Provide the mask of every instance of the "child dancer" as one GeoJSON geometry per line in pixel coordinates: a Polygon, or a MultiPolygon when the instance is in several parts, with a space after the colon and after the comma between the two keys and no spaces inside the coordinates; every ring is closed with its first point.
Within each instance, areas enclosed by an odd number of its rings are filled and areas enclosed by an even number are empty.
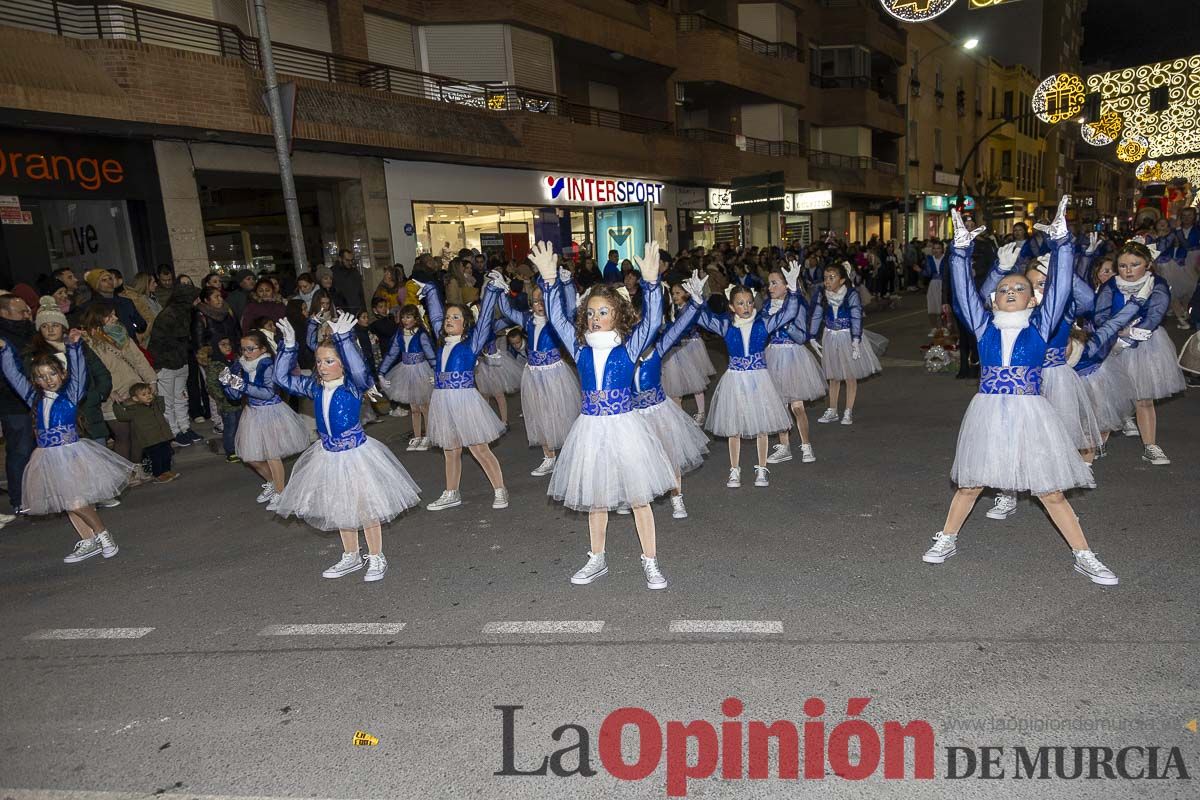
{"type": "Polygon", "coordinates": [[[291,374],[297,359],[296,333],[286,318],[278,323],[284,341],[274,368],[274,380],[290,394],[310,397],[314,406],[320,440],[307,449],[296,462],[291,479],[277,501],[275,511],[282,517],[296,516],[319,530],[339,530],[344,552],[340,560],[321,574],[326,578],[338,578],[367,566],[364,582],[382,580],[389,566],[382,550],[381,526],[419,502],[419,487],[389,449],[375,439],[366,436],[359,422],[363,396],[375,383],[354,338],[355,317],[344,312],[331,322],[332,339],[316,348],[315,378],[291,374]],[[362,528],[369,552],[365,559],[359,556],[358,530],[362,528]]]}
{"type": "MultiPolygon", "coordinates": [[[[439,332],[441,337],[435,356],[436,371],[435,386],[429,406],[428,435],[433,444],[443,449],[445,460],[446,489],[439,498],[426,506],[429,511],[438,511],[462,505],[460,486],[462,466],[462,448],[467,447],[484,470],[494,490],[493,510],[507,508],[509,502],[500,465],[488,444],[502,435],[506,428],[476,388],[475,365],[491,334],[491,325],[482,323],[475,325],[470,310],[463,304],[450,304],[443,309],[441,299],[430,285],[417,282],[421,300],[425,303],[432,329],[439,332]]],[[[491,319],[496,305],[495,295],[485,295],[479,312],[484,319],[491,319]]]]}
{"type": "Polygon", "coordinates": [[[265,480],[255,502],[267,504],[267,510],[274,512],[285,483],[285,472],[282,459],[303,451],[309,444],[309,432],[302,420],[280,397],[275,388],[272,348],[265,335],[259,331],[252,331],[241,338],[241,358],[222,371],[219,380],[227,395],[236,401],[244,397],[248,399],[239,419],[235,441],[235,453],[265,480]]]}
{"type": "MultiPolygon", "coordinates": [[[[717,373],[698,329],[694,327],[684,333],[677,344],[663,357],[662,372],[662,386],[667,395],[680,405],[684,396],[691,395],[697,407],[694,419],[698,426],[703,426],[706,418],[706,403],[705,392],[713,375],[717,373]]],[[[683,283],[671,284],[670,291],[673,314],[677,315],[690,306],[690,297],[683,283]]]]}
{"type": "MultiPolygon", "coordinates": [[[[556,457],[580,412],[581,394],[579,382],[574,373],[561,357],[558,340],[546,316],[545,294],[540,286],[534,286],[530,298],[531,312],[524,312],[513,308],[508,297],[508,284],[498,272],[491,272],[486,291],[496,297],[502,316],[525,330],[527,363],[520,381],[522,411],[529,445],[542,447],[543,461],[530,474],[536,477],[550,475],[555,469],[556,457]]],[[[569,272],[560,270],[560,279],[564,282],[563,295],[575,307],[575,295],[569,272]]]]}
{"type": "MultiPolygon", "coordinates": [[[[569,343],[583,389],[582,408],[563,446],[547,492],[569,508],[589,513],[590,550],[586,564],[569,579],[576,585],[589,584],[608,572],[605,551],[608,513],[623,505],[631,507],[642,550],[641,560],[648,590],[665,589],[669,584],[658,563],[655,525],[650,501],[675,487],[674,467],[645,417],[633,411],[634,360],[652,343],[662,320],[662,303],[648,301],[635,328],[633,306],[613,286],[594,286],[572,321],[568,316],[561,292],[568,290],[557,278],[555,253],[548,242],[537,242],[529,256],[542,278],[543,291],[550,287],[545,310],[561,342],[569,343]]],[[[656,296],[660,264],[657,242],[648,242],[639,265],[646,297],[656,296]]]]}
{"type": "Polygon", "coordinates": [[[799,308],[797,289],[800,267],[799,262],[793,262],[784,273],[788,292],[783,308],[774,315],[759,314],[754,307],[753,293],[745,287],[734,287],[729,295],[730,312],[718,316],[702,308],[698,324],[723,338],[729,355],[729,366],[715,390],[707,427],[716,436],[727,437],[730,465],[727,488],[740,488],[740,464],[741,438],[755,438],[757,446],[754,486],[769,487],[769,470],[766,463],[769,434],[791,429],[791,417],[768,371],[764,354],[770,337],[793,321],[799,308]]]}
{"type": "Polygon", "coordinates": [[[942,326],[942,291],[946,268],[945,264],[944,243],[935,239],[931,243],[931,254],[925,257],[920,274],[928,280],[927,295],[927,313],[930,320],[931,328],[929,335],[933,337],[942,326]]]}
{"type": "Polygon", "coordinates": [[[499,417],[506,431],[509,427],[507,395],[516,392],[520,387],[522,374],[520,366],[508,355],[504,346],[498,343],[497,337],[507,329],[508,325],[505,319],[489,320],[479,319],[477,323],[481,329],[489,329],[490,333],[486,344],[476,364],[475,371],[476,388],[483,397],[495,400],[499,417]]]}
{"type": "Polygon", "coordinates": [[[23,473],[22,501],[31,515],[47,515],[65,511],[80,537],[73,551],[63,559],[65,563],[76,563],[101,553],[105,559],[118,555],[119,548],[92,505],[118,496],[128,484],[134,465],[94,440],[79,437],[76,426],[77,408],[86,393],[87,375],[81,330],[70,330],[66,346],[67,368],[54,356],[48,354],[34,358],[30,371],[33,383],[21,371],[17,356],[4,340],[0,340],[0,368],[12,388],[34,412],[37,444],[23,473]]]}
{"type": "Polygon", "coordinates": [[[857,394],[857,381],[881,371],[881,366],[873,350],[862,346],[862,306],[858,293],[849,286],[846,265],[832,265],[825,266],[823,285],[814,296],[810,320],[810,338],[815,338],[823,323],[825,329],[820,346],[822,371],[828,382],[829,406],[818,422],[829,423],[838,421],[837,410],[841,381],[845,381],[847,389],[846,404],[841,424],[850,426],[853,422],[853,410],[857,394]]]}
{"type": "Polygon", "coordinates": [[[1065,215],[1070,196],[1063,197],[1052,225],[1040,227],[1050,233],[1055,245],[1051,253],[1050,277],[1042,303],[1034,307],[1033,287],[1024,274],[1013,273],[1000,280],[989,313],[973,284],[971,262],[974,239],[985,229],[967,230],[958,211],[952,211],[954,234],[951,268],[957,316],[977,335],[982,370],[980,389],[963,416],[951,477],[958,487],[942,530],[933,536],[933,544],[923,555],[924,562],[939,564],[957,553],[957,534],[985,485],[1014,492],[1028,491],[1036,495],[1074,552],[1074,569],[1100,585],[1115,585],[1118,579],[1090,549],[1077,518],[1063,492],[1074,487],[1094,487],[1090,467],[1082,460],[1050,404],[1040,394],[1045,349],[1072,295],[1073,259],[1065,215]]]}
{"type": "Polygon", "coordinates": [[[1135,390],[1137,424],[1144,447],[1143,459],[1154,465],[1167,465],[1171,462],[1156,442],[1156,414],[1154,401],[1186,390],[1185,380],[1176,360],[1175,349],[1168,335],[1160,326],[1170,307],[1170,288],[1164,279],[1149,270],[1156,256],[1143,244],[1130,240],[1117,254],[1117,274],[1101,287],[1097,296],[1094,321],[1100,327],[1149,281],[1155,284],[1145,309],[1127,331],[1131,346],[1117,355],[1119,365],[1123,367],[1133,382],[1135,390]]]}
{"type": "Polygon", "coordinates": [[[430,336],[422,324],[420,311],[415,305],[404,305],[400,311],[400,325],[380,366],[380,384],[391,401],[409,405],[412,413],[413,437],[408,441],[407,451],[427,451],[430,446],[429,437],[421,435],[433,390],[434,370],[434,350],[430,336]]]}
{"type": "MultiPolygon", "coordinates": [[[[826,394],[826,381],[815,358],[805,345],[808,340],[809,310],[803,296],[798,291],[797,300],[799,306],[794,321],[773,334],[766,351],[767,367],[781,396],[795,418],[801,441],[802,463],[813,463],[816,459],[809,438],[809,426],[804,403],[814,401],[826,394]]],[[[782,270],[774,269],[769,273],[767,286],[769,299],[762,310],[770,316],[782,311],[789,290],[782,270]]],[[[792,460],[789,431],[779,433],[779,442],[767,459],[767,464],[780,463],[792,460]]]]}

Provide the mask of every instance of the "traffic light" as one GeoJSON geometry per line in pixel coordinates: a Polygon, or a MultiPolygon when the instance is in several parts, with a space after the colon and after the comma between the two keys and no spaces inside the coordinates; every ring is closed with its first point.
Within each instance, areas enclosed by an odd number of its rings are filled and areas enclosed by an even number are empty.
{"type": "Polygon", "coordinates": [[[1100,117],[1101,96],[1099,92],[1092,92],[1087,94],[1084,101],[1083,110],[1084,122],[1089,123],[1098,121],[1100,117]]]}
{"type": "Polygon", "coordinates": [[[1167,86],[1162,86],[1151,89],[1149,96],[1149,113],[1159,113],[1166,110],[1169,105],[1169,91],[1167,86]]]}

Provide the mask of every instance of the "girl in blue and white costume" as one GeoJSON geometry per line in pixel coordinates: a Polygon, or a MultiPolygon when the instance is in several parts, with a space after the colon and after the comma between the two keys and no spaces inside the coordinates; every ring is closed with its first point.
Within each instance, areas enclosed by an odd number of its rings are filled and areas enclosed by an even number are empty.
{"type": "Polygon", "coordinates": [[[1090,466],[1083,461],[1050,403],[1040,394],[1045,351],[1072,295],[1073,255],[1065,217],[1069,196],[1062,197],[1053,224],[1039,228],[1049,233],[1056,246],[1051,250],[1050,275],[1042,303],[1034,306],[1033,286],[1023,273],[1010,273],[999,282],[990,313],[974,286],[971,263],[974,239],[985,229],[967,230],[958,211],[952,211],[954,234],[951,266],[956,314],[977,336],[982,373],[980,390],[968,407],[960,429],[951,478],[958,487],[942,530],[933,536],[933,544],[923,555],[924,562],[939,564],[957,553],[957,535],[985,485],[1012,492],[1028,491],[1037,496],[1074,553],[1074,569],[1101,585],[1116,585],[1117,578],[1090,549],[1077,518],[1062,492],[1077,487],[1094,487],[1090,466]]]}
{"type": "Polygon", "coordinates": [[[925,257],[920,270],[921,275],[927,279],[927,314],[930,320],[931,328],[929,335],[934,336],[941,327],[942,301],[943,282],[946,276],[946,259],[944,250],[945,244],[939,240],[933,240],[931,244],[931,254],[925,257]]]}
{"type": "Polygon", "coordinates": [[[1183,330],[1190,330],[1191,326],[1187,319],[1187,306],[1196,285],[1196,276],[1188,265],[1188,250],[1187,241],[1180,233],[1180,228],[1172,228],[1171,222],[1162,217],[1155,224],[1154,237],[1145,243],[1155,248],[1157,255],[1153,268],[1154,273],[1166,280],[1170,288],[1171,301],[1170,310],[1176,318],[1178,327],[1183,330]]]}
{"type": "MultiPolygon", "coordinates": [[[[524,329],[526,340],[526,365],[520,379],[521,407],[529,445],[542,447],[543,461],[530,473],[537,478],[554,472],[557,455],[580,412],[580,386],[574,372],[563,360],[559,350],[559,342],[546,316],[545,295],[540,286],[534,286],[530,296],[531,311],[525,312],[514,308],[508,298],[508,284],[497,271],[488,274],[487,292],[496,296],[502,316],[524,329]]],[[[575,306],[575,294],[569,271],[560,270],[560,279],[566,283],[562,295],[575,306]]]]}
{"type": "Polygon", "coordinates": [[[374,386],[374,380],[355,339],[355,316],[343,312],[330,322],[332,337],[316,349],[315,378],[292,374],[297,358],[295,331],[286,319],[276,323],[284,341],[274,366],[274,381],[292,395],[312,399],[320,438],[297,459],[290,481],[276,504],[276,513],[285,518],[294,515],[319,530],[338,530],[343,544],[342,559],[322,573],[325,578],[339,578],[366,565],[365,582],[382,580],[389,566],[382,550],[381,526],[418,503],[420,489],[389,449],[378,441],[365,435],[359,421],[364,394],[374,386]],[[358,532],[363,529],[369,555],[360,558],[358,532]]]}
{"type": "Polygon", "coordinates": [[[813,341],[824,326],[820,349],[822,371],[828,383],[829,404],[825,413],[818,419],[819,424],[839,421],[837,409],[842,381],[846,383],[847,389],[845,409],[840,421],[844,425],[853,425],[853,409],[857,396],[857,381],[883,370],[873,348],[862,346],[863,328],[863,311],[860,295],[848,284],[849,264],[828,264],[824,270],[824,282],[812,299],[809,338],[813,341]]]}
{"type": "Polygon", "coordinates": [[[503,342],[498,342],[498,334],[502,334],[510,326],[504,318],[494,319],[481,317],[477,321],[478,326],[491,330],[489,338],[477,361],[475,371],[476,386],[481,395],[496,402],[498,415],[507,430],[509,426],[507,395],[518,391],[521,385],[522,369],[520,364],[508,354],[503,342]]]}
{"type": "Polygon", "coordinates": [[[23,472],[23,501],[30,515],[45,515],[66,512],[81,539],[64,559],[64,563],[76,563],[99,554],[107,559],[117,555],[120,549],[101,521],[93,504],[119,496],[128,483],[135,465],[93,440],[79,437],[76,426],[77,408],[86,394],[88,379],[81,330],[71,330],[68,336],[66,349],[67,369],[53,355],[35,357],[31,366],[32,383],[23,373],[16,352],[0,339],[0,368],[13,389],[34,411],[37,444],[23,472]]]}
{"type": "MultiPolygon", "coordinates": [[[[804,403],[814,401],[826,394],[826,380],[816,359],[805,345],[808,341],[809,315],[808,305],[802,294],[797,293],[798,309],[794,321],[773,333],[766,351],[767,367],[782,397],[795,418],[801,441],[802,463],[813,463],[816,459],[809,438],[809,426],[804,403]]],[[[773,315],[782,311],[788,291],[785,276],[781,270],[772,269],[768,277],[768,300],[763,308],[764,314],[773,315]]],[[[780,440],[766,460],[768,464],[791,461],[790,429],[779,434],[780,440]]]]}
{"type": "MultiPolygon", "coordinates": [[[[669,349],[663,359],[661,374],[663,389],[672,400],[682,407],[682,401],[685,396],[691,395],[698,409],[693,417],[697,425],[702,426],[707,417],[705,392],[713,375],[717,372],[698,329],[694,326],[685,332],[675,346],[669,349]]],[[[690,304],[689,293],[682,282],[670,285],[670,297],[673,316],[679,316],[690,304]]]]}
{"type": "Polygon", "coordinates": [[[429,437],[421,435],[433,391],[435,354],[431,337],[422,324],[420,310],[414,305],[405,305],[399,310],[400,325],[380,366],[378,383],[392,402],[410,405],[413,434],[407,445],[407,451],[427,451],[430,446],[429,437]]]}
{"type": "Polygon", "coordinates": [[[222,371],[218,379],[230,400],[239,401],[244,397],[248,400],[241,414],[235,441],[235,453],[266,481],[257,499],[258,503],[267,503],[267,510],[274,511],[285,485],[285,471],[282,459],[305,450],[310,444],[309,430],[302,420],[278,395],[274,378],[273,345],[261,331],[252,331],[241,337],[241,358],[222,371]]]}
{"type": "Polygon", "coordinates": [[[1156,442],[1156,414],[1154,401],[1185,391],[1186,384],[1176,359],[1176,352],[1168,334],[1160,327],[1170,307],[1170,288],[1166,281],[1149,270],[1156,254],[1138,241],[1129,241],[1119,250],[1117,256],[1117,274],[1101,287],[1097,295],[1094,319],[1095,325],[1101,326],[1124,306],[1125,302],[1148,282],[1155,284],[1145,309],[1123,335],[1129,340],[1130,346],[1117,354],[1117,364],[1124,368],[1134,385],[1136,404],[1136,421],[1144,447],[1143,459],[1154,465],[1168,465],[1170,461],[1156,442]]]}
{"type": "Polygon", "coordinates": [[[785,271],[788,293],[782,309],[774,315],[761,314],[755,309],[753,292],[745,287],[734,287],[729,293],[730,312],[718,315],[704,308],[698,318],[699,325],[723,338],[729,357],[729,366],[715,389],[706,428],[716,436],[727,437],[730,465],[727,487],[738,488],[741,484],[740,452],[742,438],[755,438],[757,447],[754,486],[769,487],[769,470],[766,464],[769,434],[790,430],[792,419],[767,368],[765,352],[771,336],[793,321],[800,307],[797,289],[801,266],[794,260],[785,271]]]}
{"type": "MultiPolygon", "coordinates": [[[[568,316],[562,292],[574,290],[557,279],[555,253],[548,242],[537,242],[529,256],[542,278],[543,292],[548,290],[546,312],[560,341],[567,343],[575,360],[583,392],[582,408],[563,446],[546,494],[574,510],[588,512],[590,545],[587,563],[569,579],[576,585],[588,584],[608,573],[605,546],[609,512],[623,506],[631,507],[642,550],[641,560],[648,589],[664,589],[669,584],[658,563],[655,524],[650,502],[675,487],[674,468],[647,418],[633,410],[633,388],[637,357],[653,342],[662,321],[662,302],[645,301],[641,318],[634,327],[635,312],[631,303],[610,285],[594,287],[573,320],[568,316]]],[[[646,245],[644,258],[638,263],[646,298],[658,298],[659,253],[656,241],[646,245]]]]}
{"type": "MultiPolygon", "coordinates": [[[[494,490],[493,509],[507,508],[509,501],[500,465],[489,445],[504,433],[505,427],[475,385],[475,366],[492,333],[489,322],[475,324],[470,310],[465,305],[451,304],[443,308],[441,299],[432,286],[416,281],[420,298],[425,304],[432,329],[439,333],[440,339],[435,356],[435,385],[429,408],[428,435],[433,444],[443,449],[445,460],[446,489],[438,499],[426,506],[427,510],[438,511],[462,505],[460,489],[462,466],[462,449],[467,447],[481,465],[494,490]]],[[[495,295],[484,295],[479,314],[483,320],[491,320],[497,303],[495,295]]]]}

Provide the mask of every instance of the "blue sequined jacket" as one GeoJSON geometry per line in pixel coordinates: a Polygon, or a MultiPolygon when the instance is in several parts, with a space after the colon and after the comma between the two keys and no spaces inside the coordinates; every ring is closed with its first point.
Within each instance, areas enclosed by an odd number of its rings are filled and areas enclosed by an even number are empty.
{"type": "Polygon", "coordinates": [[[67,343],[66,348],[68,377],[64,386],[53,396],[48,420],[42,410],[40,400],[48,396],[32,384],[22,370],[11,344],[7,344],[0,352],[0,368],[14,391],[34,411],[37,446],[43,448],[75,443],[79,438],[76,426],[77,407],[86,394],[87,382],[86,360],[81,342],[67,343]]]}
{"type": "Polygon", "coordinates": [[[406,364],[418,363],[422,360],[426,361],[431,367],[435,367],[435,354],[431,337],[425,329],[418,324],[406,347],[404,337],[405,331],[403,327],[398,327],[386,354],[379,366],[379,374],[385,375],[393,369],[397,362],[402,362],[406,364]]]}
{"type": "Polygon", "coordinates": [[[810,326],[809,339],[816,339],[823,325],[827,330],[850,330],[852,341],[860,341],[862,336],[862,325],[863,313],[861,299],[856,289],[846,282],[846,296],[835,312],[827,300],[824,286],[820,286],[814,293],[810,315],[810,326]]]}
{"type": "MultiPolygon", "coordinates": [[[[1072,327],[1076,318],[1081,317],[1091,319],[1094,312],[1095,294],[1088,283],[1072,271],[1072,290],[1062,320],[1056,328],[1049,341],[1043,366],[1047,368],[1066,365],[1066,355],[1072,327]]],[[[991,304],[996,288],[1006,274],[1026,274],[1021,270],[1008,272],[1001,269],[997,260],[980,288],[980,294],[987,305],[991,304]]]]}
{"type": "MultiPolygon", "coordinates": [[[[451,345],[448,354],[444,343],[435,350],[435,389],[476,388],[474,371],[477,358],[493,337],[492,320],[498,300],[494,294],[486,293],[481,301],[477,321],[460,342],[451,345]]],[[[425,303],[432,330],[439,333],[443,331],[444,309],[441,299],[431,285],[427,285],[422,289],[421,298],[425,303]]]]}
{"type": "Polygon", "coordinates": [[[1073,368],[1081,375],[1088,375],[1098,369],[1112,349],[1118,338],[1119,331],[1130,325],[1140,313],[1145,304],[1143,300],[1135,297],[1101,326],[1092,332],[1085,346],[1083,354],[1073,368]]]}
{"type": "Polygon", "coordinates": [[[281,347],[274,365],[273,380],[290,395],[308,397],[313,401],[318,433],[325,451],[339,451],[352,449],[366,442],[366,436],[359,422],[363,395],[373,384],[371,373],[355,340],[356,334],[351,331],[333,336],[332,341],[342,362],[344,373],[343,382],[332,389],[327,411],[325,394],[331,390],[314,377],[292,374],[297,362],[297,349],[295,345],[281,347]]]}
{"type": "Polygon", "coordinates": [[[765,351],[771,337],[794,320],[801,305],[798,293],[790,290],[783,306],[775,316],[758,312],[751,326],[748,340],[744,340],[740,329],[734,325],[733,313],[714,314],[706,307],[700,310],[697,323],[707,330],[722,337],[725,343],[729,357],[729,369],[737,371],[766,369],[765,351]]]}
{"type": "Polygon", "coordinates": [[[274,370],[274,361],[269,355],[263,357],[256,366],[253,375],[247,374],[240,361],[235,359],[229,366],[231,373],[241,376],[245,383],[244,389],[235,389],[229,386],[224,387],[226,395],[232,400],[237,401],[244,397],[248,398],[248,402],[251,407],[260,407],[274,405],[282,401],[275,387],[274,370]]]}
{"type": "MultiPolygon", "coordinates": [[[[507,292],[489,284],[486,290],[488,294],[496,294],[500,314],[513,324],[520,326],[524,329],[527,344],[525,356],[529,365],[534,367],[551,365],[561,361],[560,343],[548,317],[538,333],[534,314],[530,311],[523,311],[513,306],[507,292]]],[[[575,300],[574,283],[567,280],[562,292],[563,301],[569,304],[569,314],[574,314],[575,300]]],[[[547,303],[549,299],[548,294],[543,290],[543,304],[547,303]]]]}
{"type": "MultiPolygon", "coordinates": [[[[1170,307],[1170,288],[1168,282],[1160,276],[1152,275],[1154,286],[1149,299],[1134,318],[1131,326],[1153,331],[1160,326],[1170,307]]],[[[1118,287],[1115,276],[1101,286],[1096,296],[1094,318],[1094,323],[1097,327],[1102,326],[1125,306],[1127,299],[1118,287]]],[[[1136,348],[1140,342],[1131,339],[1131,346],[1136,348]]]]}
{"type": "Polygon", "coordinates": [[[639,360],[634,375],[634,407],[638,409],[652,408],[667,399],[661,383],[661,370],[663,357],[682,337],[693,325],[701,307],[694,301],[690,301],[683,310],[678,310],[674,321],[663,330],[654,346],[643,353],[639,360]]]}

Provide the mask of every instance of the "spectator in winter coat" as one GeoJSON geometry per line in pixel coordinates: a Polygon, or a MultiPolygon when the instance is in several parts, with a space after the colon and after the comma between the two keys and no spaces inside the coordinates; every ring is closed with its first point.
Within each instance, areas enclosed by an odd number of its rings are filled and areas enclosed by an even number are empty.
{"type": "Polygon", "coordinates": [[[166,418],[175,436],[176,445],[187,446],[202,438],[191,431],[188,413],[187,390],[189,351],[191,343],[193,306],[198,294],[197,287],[178,284],[174,288],[167,303],[157,318],[148,349],[155,363],[158,393],[164,398],[166,418]]]}
{"type": "Polygon", "coordinates": [[[240,320],[240,330],[244,332],[254,329],[256,322],[264,317],[277,321],[286,317],[286,307],[277,297],[273,282],[267,278],[260,278],[255,285],[253,298],[248,302],[243,311],[240,320]]]}
{"type": "Polygon", "coordinates": [[[342,302],[338,304],[351,313],[357,314],[367,309],[364,294],[362,279],[360,272],[354,261],[354,253],[348,249],[342,249],[339,253],[339,259],[334,265],[332,270],[334,287],[341,296],[342,302]]]}
{"type": "Polygon", "coordinates": [[[209,349],[221,338],[227,338],[237,342],[241,330],[219,287],[210,287],[202,290],[200,300],[196,307],[198,313],[194,314],[193,327],[193,347],[196,352],[209,349]]]}
{"type": "Polygon", "coordinates": [[[249,270],[241,270],[234,273],[235,288],[225,299],[233,314],[234,318],[240,322],[246,306],[253,298],[256,282],[254,273],[249,270]]]}
{"type": "MultiPolygon", "coordinates": [[[[32,415],[23,398],[16,393],[6,381],[0,381],[0,424],[5,440],[5,467],[8,484],[8,495],[14,511],[22,509],[22,480],[25,468],[35,447],[35,439],[32,415]]],[[[18,353],[26,348],[35,333],[31,310],[26,301],[14,294],[0,295],[0,337],[18,353]]],[[[0,514],[0,525],[12,522],[12,516],[0,514]]]]}
{"type": "Polygon", "coordinates": [[[115,294],[116,284],[112,275],[107,269],[92,269],[85,274],[85,280],[94,293],[91,302],[101,299],[112,301],[119,319],[126,328],[130,336],[135,338],[147,329],[147,322],[138,312],[133,302],[125,297],[115,294]]]}

